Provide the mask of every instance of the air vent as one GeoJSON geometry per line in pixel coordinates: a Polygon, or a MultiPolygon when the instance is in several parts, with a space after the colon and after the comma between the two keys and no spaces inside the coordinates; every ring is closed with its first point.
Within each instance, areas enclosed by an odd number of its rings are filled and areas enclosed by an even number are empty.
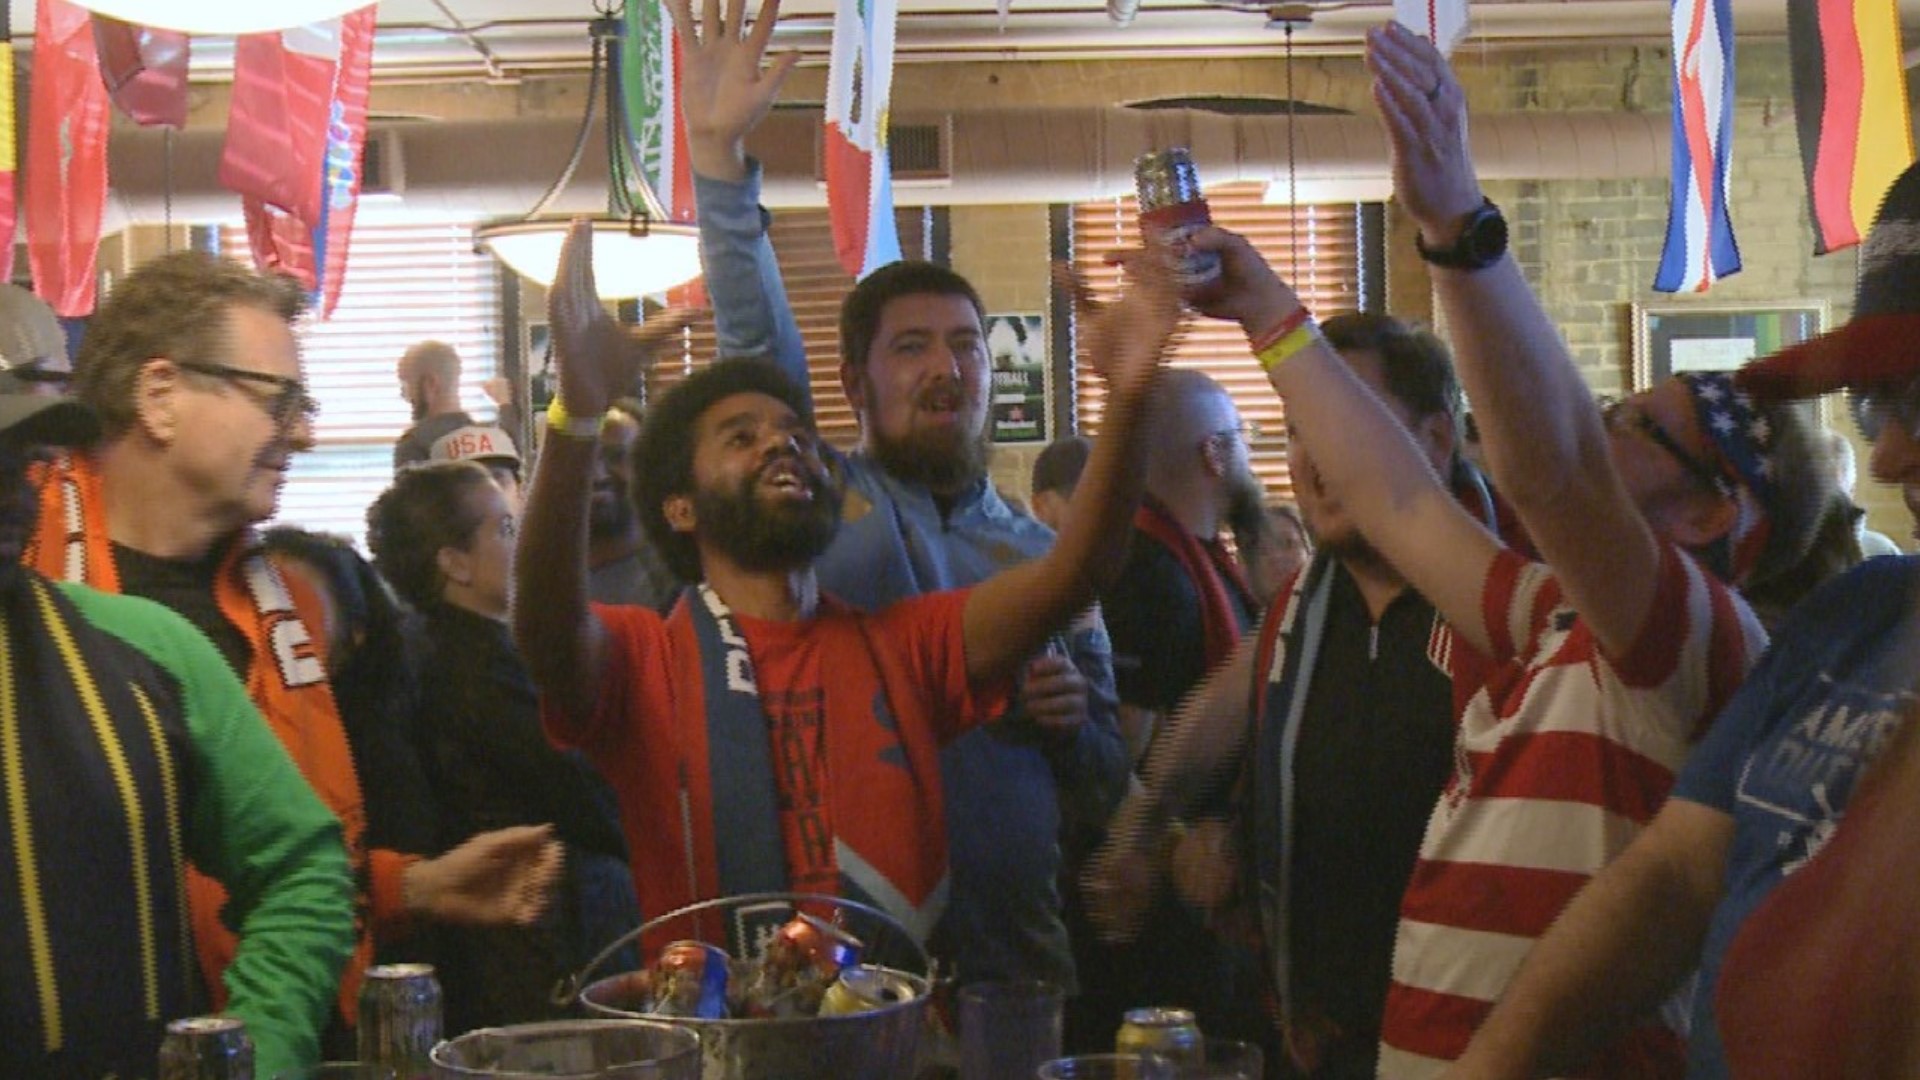
{"type": "MultiPolygon", "coordinates": [[[[889,126],[889,146],[893,179],[896,184],[940,184],[950,182],[952,177],[951,143],[952,129],[950,115],[933,118],[899,118],[889,126]]],[[[824,183],[824,151],[822,142],[816,139],[815,179],[824,183]]]]}
{"type": "Polygon", "coordinates": [[[391,129],[375,129],[368,132],[362,152],[362,195],[383,194],[402,194],[405,189],[405,182],[400,133],[391,129]]]}

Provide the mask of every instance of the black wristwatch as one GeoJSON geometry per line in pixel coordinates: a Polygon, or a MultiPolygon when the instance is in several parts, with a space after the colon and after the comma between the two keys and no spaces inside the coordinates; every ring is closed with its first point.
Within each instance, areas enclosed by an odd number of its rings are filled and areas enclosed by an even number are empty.
{"type": "Polygon", "coordinates": [[[1424,239],[1416,232],[1416,247],[1422,258],[1432,265],[1475,272],[1496,263],[1507,251],[1509,235],[1506,220],[1497,205],[1489,198],[1469,215],[1453,245],[1439,249],[1429,248],[1424,239]]]}

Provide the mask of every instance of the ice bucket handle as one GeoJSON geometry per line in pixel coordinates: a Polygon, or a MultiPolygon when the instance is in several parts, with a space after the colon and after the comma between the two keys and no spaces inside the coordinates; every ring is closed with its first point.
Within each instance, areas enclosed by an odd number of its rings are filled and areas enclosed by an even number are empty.
{"type": "Polygon", "coordinates": [[[934,978],[933,962],[922,944],[911,935],[900,921],[885,911],[858,901],[830,895],[769,892],[708,899],[687,905],[647,921],[608,944],[582,970],[559,981],[552,994],[552,1002],[558,1007],[570,1007],[576,1003],[591,976],[611,957],[631,942],[678,919],[715,909],[767,903],[784,903],[797,907],[801,904],[823,904],[858,912],[877,921],[910,945],[919,963],[919,974],[934,978]]]}

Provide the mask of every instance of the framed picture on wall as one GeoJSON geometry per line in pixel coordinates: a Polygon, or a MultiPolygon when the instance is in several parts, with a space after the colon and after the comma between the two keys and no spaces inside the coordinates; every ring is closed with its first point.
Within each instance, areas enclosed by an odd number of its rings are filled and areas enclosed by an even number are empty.
{"type": "Polygon", "coordinates": [[[990,314],[986,320],[986,341],[990,362],[990,389],[992,441],[996,443],[1035,443],[1048,441],[1049,385],[1048,343],[1044,314],[990,314]]]}
{"type": "Polygon", "coordinates": [[[1728,371],[1826,331],[1830,306],[1824,301],[1783,301],[1733,304],[1633,304],[1632,313],[1631,390],[1642,390],[1673,374],[1690,371],[1728,371]]]}

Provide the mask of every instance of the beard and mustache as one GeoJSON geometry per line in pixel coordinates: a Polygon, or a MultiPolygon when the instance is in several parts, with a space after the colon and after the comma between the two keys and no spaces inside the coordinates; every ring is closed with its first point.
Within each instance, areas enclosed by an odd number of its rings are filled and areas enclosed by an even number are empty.
{"type": "Polygon", "coordinates": [[[729,490],[721,487],[698,488],[693,495],[693,505],[702,536],[717,550],[743,569],[753,572],[788,571],[808,566],[827,548],[837,532],[843,498],[842,488],[797,461],[793,467],[812,497],[801,501],[782,498],[770,502],[757,492],[772,468],[784,460],[776,458],[729,490]]]}
{"type": "MultiPolygon", "coordinates": [[[[886,474],[904,483],[923,486],[939,495],[957,494],[985,477],[992,447],[989,423],[984,422],[971,432],[957,426],[914,430],[902,436],[885,435],[875,426],[867,431],[867,450],[886,474]]],[[[937,384],[921,393],[915,406],[931,404],[931,398],[952,397],[964,407],[964,390],[952,384],[937,384]]],[[[876,400],[877,390],[869,379],[866,390],[868,401],[876,400]]]]}

